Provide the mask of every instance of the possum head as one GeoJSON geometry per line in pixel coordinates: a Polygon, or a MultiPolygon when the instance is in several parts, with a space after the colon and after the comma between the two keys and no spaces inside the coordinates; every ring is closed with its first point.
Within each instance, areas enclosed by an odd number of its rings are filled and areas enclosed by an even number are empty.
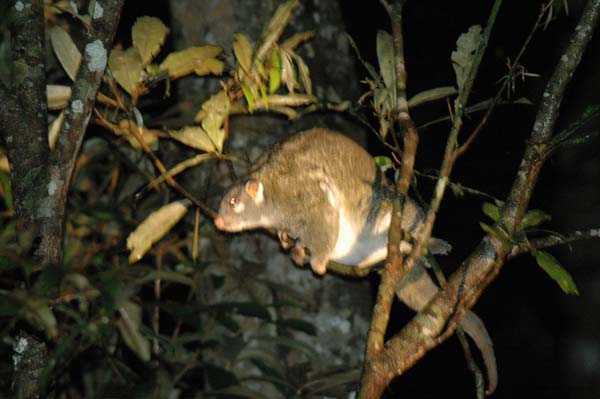
{"type": "Polygon", "coordinates": [[[271,222],[267,215],[269,206],[265,203],[264,191],[264,187],[262,183],[256,179],[252,179],[243,184],[236,185],[227,192],[220,204],[218,215],[214,221],[216,227],[220,230],[231,232],[237,232],[245,230],[260,228],[271,227],[271,222]]]}

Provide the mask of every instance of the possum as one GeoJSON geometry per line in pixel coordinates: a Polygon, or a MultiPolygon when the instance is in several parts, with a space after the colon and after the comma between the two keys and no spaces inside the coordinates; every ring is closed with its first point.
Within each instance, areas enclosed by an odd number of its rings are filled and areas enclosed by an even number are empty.
{"type": "MultiPolygon", "coordinates": [[[[219,230],[234,232],[263,228],[276,230],[284,247],[288,237],[296,240],[292,252],[293,261],[300,264],[308,260],[313,271],[320,275],[326,273],[328,261],[364,268],[370,267],[386,258],[388,231],[391,219],[393,191],[383,183],[382,175],[371,155],[358,144],[341,133],[326,129],[316,128],[292,136],[268,151],[255,162],[248,179],[234,186],[225,194],[214,222],[219,230]]],[[[415,311],[420,311],[439,290],[425,270],[426,260],[420,259],[402,281],[396,291],[398,298],[415,311]]],[[[473,312],[468,312],[461,322],[461,327],[475,342],[482,353],[488,376],[488,393],[493,392],[497,384],[497,372],[493,344],[483,323],[473,312]]],[[[418,238],[424,216],[419,206],[411,198],[406,198],[402,214],[402,228],[418,238]]],[[[445,241],[433,238],[428,243],[429,252],[433,254],[447,253],[449,246],[445,241]]],[[[406,252],[411,245],[402,241],[400,250],[406,252]]]]}

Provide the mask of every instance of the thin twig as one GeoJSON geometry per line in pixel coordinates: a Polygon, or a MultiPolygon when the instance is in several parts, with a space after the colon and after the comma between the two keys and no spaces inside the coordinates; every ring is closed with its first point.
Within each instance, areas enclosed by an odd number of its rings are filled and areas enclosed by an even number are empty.
{"type": "MultiPolygon", "coordinates": [[[[509,79],[505,79],[489,107],[487,108],[486,112],[477,126],[469,136],[466,141],[455,150],[454,155],[454,161],[465,153],[474,141],[487,122],[495,108],[500,102],[502,98],[502,94],[508,85],[510,80],[509,79]]],[[[514,75],[519,65],[519,61],[527,48],[534,34],[542,24],[543,18],[551,4],[550,2],[548,5],[542,7],[536,21],[509,70],[508,76],[514,75]]]]}

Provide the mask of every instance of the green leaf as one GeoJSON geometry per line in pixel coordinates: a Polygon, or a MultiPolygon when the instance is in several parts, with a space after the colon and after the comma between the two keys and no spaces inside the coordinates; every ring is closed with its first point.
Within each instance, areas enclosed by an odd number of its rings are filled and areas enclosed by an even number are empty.
{"type": "Polygon", "coordinates": [[[563,268],[555,257],[548,253],[543,251],[536,251],[534,255],[537,263],[553,280],[557,282],[560,287],[565,293],[579,295],[579,292],[571,275],[563,268]]]}
{"type": "Polygon", "coordinates": [[[451,53],[451,60],[455,72],[457,85],[459,93],[462,92],[465,83],[469,77],[471,70],[476,50],[477,50],[481,41],[482,31],[482,27],[478,25],[470,27],[466,33],[461,34],[457,41],[457,49],[451,53]]]}
{"type": "Polygon", "coordinates": [[[541,210],[537,209],[534,209],[527,212],[523,218],[519,226],[519,230],[524,230],[531,227],[535,227],[545,221],[548,221],[552,219],[551,215],[548,214],[541,210]]]}
{"type": "Polygon", "coordinates": [[[450,86],[443,86],[445,87],[440,87],[423,91],[411,97],[408,101],[409,109],[425,103],[430,102],[448,97],[457,93],[456,87],[450,86]]]}
{"type": "Polygon", "coordinates": [[[178,272],[170,271],[154,271],[145,275],[141,278],[133,283],[142,285],[159,279],[165,281],[182,284],[194,288],[195,286],[194,280],[178,272]]]}
{"type": "Polygon", "coordinates": [[[254,104],[255,100],[256,99],[249,86],[241,82],[240,81],[240,86],[244,95],[245,98],[248,104],[248,108],[250,112],[252,112],[254,108],[254,104]]]}
{"type": "Polygon", "coordinates": [[[308,357],[310,361],[316,361],[319,357],[318,353],[310,346],[300,341],[290,338],[278,336],[279,337],[267,336],[256,336],[254,338],[260,341],[264,341],[272,346],[274,345],[298,351],[304,354],[308,357]]]}
{"type": "Polygon", "coordinates": [[[261,348],[249,348],[247,345],[236,358],[239,361],[249,360],[259,368],[264,375],[274,378],[281,379],[283,383],[286,381],[284,373],[282,373],[284,366],[281,362],[282,360],[272,353],[266,351],[261,348]]]}
{"type": "Polygon", "coordinates": [[[121,318],[117,322],[118,328],[125,343],[133,352],[137,354],[140,359],[146,362],[150,360],[150,343],[148,339],[142,335],[140,331],[142,320],[142,314],[140,306],[129,300],[127,300],[122,302],[118,308],[121,318]]]}
{"type": "Polygon", "coordinates": [[[235,333],[239,332],[241,328],[240,326],[235,320],[224,313],[220,313],[216,316],[215,320],[232,332],[235,333]]]}
{"type": "Polygon", "coordinates": [[[325,373],[319,378],[313,379],[307,384],[308,388],[306,391],[307,395],[316,396],[324,396],[323,394],[337,388],[343,387],[349,384],[355,385],[359,382],[361,370],[359,369],[353,369],[349,370],[343,370],[332,373],[325,373]]]}
{"type": "Polygon", "coordinates": [[[276,325],[283,326],[295,330],[301,331],[307,334],[312,336],[316,336],[317,330],[314,324],[301,319],[293,318],[289,318],[287,319],[283,319],[277,320],[276,325]]]}
{"type": "Polygon", "coordinates": [[[377,41],[376,45],[377,49],[377,56],[380,68],[381,75],[383,79],[384,83],[390,94],[391,103],[396,104],[396,78],[394,64],[394,52],[392,36],[388,33],[380,30],[377,35],[377,41]]]}
{"type": "Polygon", "coordinates": [[[380,81],[379,75],[377,73],[374,67],[369,63],[364,60],[361,56],[357,46],[351,36],[346,33],[346,37],[350,45],[353,49],[354,50],[359,61],[360,61],[371,76],[373,80],[378,81],[380,81]]]}
{"type": "Polygon", "coordinates": [[[487,202],[485,202],[482,206],[482,211],[495,222],[499,222],[501,218],[501,213],[499,207],[494,204],[487,202]]]}
{"type": "Polygon", "coordinates": [[[11,317],[17,315],[20,309],[20,307],[15,303],[3,295],[0,295],[0,317],[11,317]]]}
{"type": "Polygon", "coordinates": [[[35,289],[36,293],[43,296],[50,297],[57,295],[62,281],[67,271],[68,271],[66,267],[62,267],[47,267],[43,269],[40,275],[35,284],[35,289]]]}
{"type": "Polygon", "coordinates": [[[384,171],[392,167],[393,163],[390,157],[384,156],[378,156],[374,157],[376,163],[379,167],[381,169],[384,171]]]}
{"type": "Polygon", "coordinates": [[[504,231],[500,230],[499,228],[493,227],[485,223],[480,222],[480,226],[485,232],[498,239],[501,243],[505,252],[509,252],[512,248],[512,244],[509,238],[504,231]]]}
{"type": "Polygon", "coordinates": [[[258,303],[254,302],[225,302],[220,304],[215,307],[222,309],[229,310],[235,313],[246,316],[259,318],[264,320],[271,321],[272,319],[271,315],[266,307],[258,303]]]}
{"type": "Polygon", "coordinates": [[[238,380],[236,375],[225,369],[219,366],[212,364],[208,363],[204,363],[203,367],[208,379],[210,386],[215,389],[223,389],[238,384],[238,380]]]}
{"type": "Polygon", "coordinates": [[[282,70],[282,60],[280,51],[276,49],[271,53],[271,64],[269,70],[269,94],[275,93],[279,88],[281,84],[282,70]]]}
{"type": "Polygon", "coordinates": [[[115,270],[99,273],[96,281],[94,282],[94,286],[100,290],[101,296],[101,300],[104,312],[108,316],[112,315],[116,308],[116,299],[119,295],[121,291],[121,282],[115,270]]]}

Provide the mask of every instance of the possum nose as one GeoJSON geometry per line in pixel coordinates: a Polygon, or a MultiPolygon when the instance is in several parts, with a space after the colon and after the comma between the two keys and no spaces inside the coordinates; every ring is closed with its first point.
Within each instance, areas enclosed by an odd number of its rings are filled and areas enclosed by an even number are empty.
{"type": "Polygon", "coordinates": [[[217,216],[214,220],[214,223],[216,227],[220,230],[223,230],[224,228],[224,221],[222,217],[221,216],[217,216]]]}

